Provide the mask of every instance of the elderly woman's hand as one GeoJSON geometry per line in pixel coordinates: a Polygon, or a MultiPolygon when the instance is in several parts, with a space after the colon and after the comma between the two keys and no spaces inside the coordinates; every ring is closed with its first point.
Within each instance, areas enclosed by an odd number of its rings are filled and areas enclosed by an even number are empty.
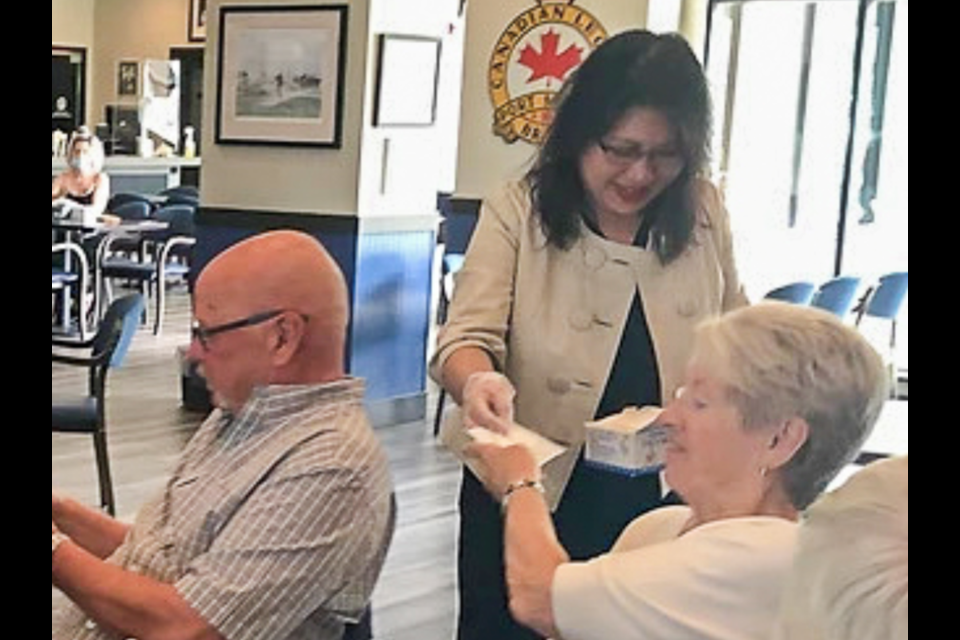
{"type": "Polygon", "coordinates": [[[465,454],[477,460],[481,464],[484,485],[494,498],[499,501],[510,484],[526,480],[538,481],[542,478],[540,468],[529,449],[521,445],[502,446],[494,444],[473,442],[465,447],[465,454]]]}

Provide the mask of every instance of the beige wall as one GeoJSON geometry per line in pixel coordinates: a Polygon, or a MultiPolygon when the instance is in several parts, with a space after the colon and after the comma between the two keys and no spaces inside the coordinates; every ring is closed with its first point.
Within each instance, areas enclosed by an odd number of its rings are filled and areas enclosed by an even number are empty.
{"type": "MultiPolygon", "coordinates": [[[[523,140],[508,144],[492,132],[493,107],[487,90],[487,69],[494,44],[513,18],[534,5],[533,0],[515,0],[475,1],[468,3],[464,77],[456,187],[456,196],[481,199],[505,180],[515,178],[523,173],[536,148],[523,140]]],[[[577,0],[576,4],[593,14],[611,34],[631,28],[642,27],[646,24],[648,0],[577,0]]],[[[679,30],[686,36],[697,53],[702,53],[706,27],[707,0],[683,0],[679,30]]]]}
{"type": "MultiPolygon", "coordinates": [[[[170,47],[192,46],[203,47],[202,43],[189,43],[187,37],[189,0],[52,0],[52,44],[81,47],[87,49],[87,77],[86,122],[92,126],[103,120],[105,104],[121,101],[116,93],[118,64],[121,60],[142,61],[149,58],[168,59],[170,47]]],[[[131,103],[137,98],[124,98],[131,103]]]]}
{"type": "MultiPolygon", "coordinates": [[[[348,53],[346,59],[346,80],[343,107],[343,140],[341,149],[219,145],[214,143],[215,128],[217,47],[219,39],[219,25],[208,21],[204,76],[203,178],[201,182],[201,200],[208,206],[280,211],[353,215],[357,212],[361,121],[364,103],[364,83],[367,53],[368,23],[368,0],[346,0],[349,7],[348,24],[348,53]]],[[[247,0],[243,2],[231,0],[229,5],[316,4],[308,1],[247,0]]],[[[208,7],[208,15],[219,15],[218,7],[229,3],[219,0],[212,0],[208,7]]]]}
{"type": "Polygon", "coordinates": [[[79,47],[86,49],[87,55],[87,70],[86,83],[88,88],[86,103],[86,121],[90,122],[93,106],[91,102],[89,88],[92,84],[92,72],[96,61],[94,53],[95,34],[94,17],[95,0],[52,0],[52,45],[79,47]]]}
{"type": "Polygon", "coordinates": [[[187,36],[189,0],[95,0],[94,5],[95,40],[96,62],[92,71],[92,84],[89,98],[93,110],[89,114],[100,122],[104,116],[104,106],[109,103],[120,102],[136,103],[136,97],[126,97],[122,100],[116,95],[118,63],[123,60],[168,59],[171,47],[197,46],[202,48],[202,43],[189,43],[187,36]]]}
{"type": "MultiPolygon", "coordinates": [[[[500,35],[515,17],[535,5],[531,0],[516,0],[478,1],[468,2],[464,71],[456,196],[482,199],[505,180],[517,177],[524,169],[536,147],[521,140],[508,144],[494,134],[492,128],[493,109],[487,86],[487,71],[491,53],[500,35]]],[[[599,20],[610,34],[645,24],[647,0],[580,0],[576,4],[587,10],[599,20]]]]}

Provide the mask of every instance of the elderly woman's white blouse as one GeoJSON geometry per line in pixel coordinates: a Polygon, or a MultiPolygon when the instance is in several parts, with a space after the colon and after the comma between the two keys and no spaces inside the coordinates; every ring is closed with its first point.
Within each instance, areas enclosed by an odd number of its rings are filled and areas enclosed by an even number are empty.
{"type": "Polygon", "coordinates": [[[557,569],[552,588],[554,620],[563,640],[768,640],[775,625],[781,592],[790,568],[796,542],[797,524],[781,518],[769,517],[732,518],[708,523],[679,535],[691,512],[687,507],[665,507],[639,517],[626,528],[610,552],[592,560],[565,564],[557,569]]]}

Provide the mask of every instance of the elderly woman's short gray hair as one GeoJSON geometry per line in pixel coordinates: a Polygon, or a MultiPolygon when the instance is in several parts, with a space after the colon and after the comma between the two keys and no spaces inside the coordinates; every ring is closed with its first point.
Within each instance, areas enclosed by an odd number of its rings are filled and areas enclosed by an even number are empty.
{"type": "Polygon", "coordinates": [[[785,303],[768,301],[749,307],[742,308],[701,324],[697,330],[694,357],[710,366],[727,385],[730,397],[744,418],[744,428],[752,429],[778,425],[793,417],[802,417],[810,426],[807,440],[782,470],[784,489],[795,508],[803,509],[813,501],[844,466],[853,460],[871,431],[888,393],[887,375],[881,357],[856,330],[843,324],[838,318],[822,310],[785,303]]]}

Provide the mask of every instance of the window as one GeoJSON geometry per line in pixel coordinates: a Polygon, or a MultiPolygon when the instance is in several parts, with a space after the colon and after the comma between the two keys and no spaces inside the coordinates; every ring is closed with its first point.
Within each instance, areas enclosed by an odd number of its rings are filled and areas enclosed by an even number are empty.
{"type": "MultiPolygon", "coordinates": [[[[727,199],[741,274],[753,300],[769,290],[793,280],[823,281],[835,275],[858,275],[868,284],[885,273],[907,269],[907,0],[712,0],[706,66],[714,97],[713,172],[727,199]]],[[[897,364],[906,367],[907,331],[898,329],[897,364]]],[[[907,318],[905,306],[899,319],[902,328],[907,318]]]]}

